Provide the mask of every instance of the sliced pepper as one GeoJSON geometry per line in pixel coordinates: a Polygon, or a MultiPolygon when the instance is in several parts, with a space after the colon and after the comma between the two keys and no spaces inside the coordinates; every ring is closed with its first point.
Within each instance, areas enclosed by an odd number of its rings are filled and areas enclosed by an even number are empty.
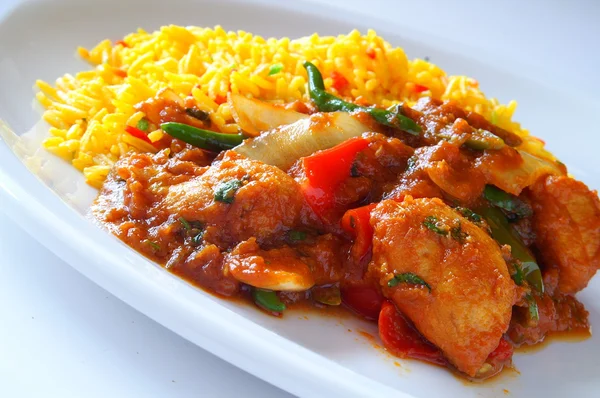
{"type": "Polygon", "coordinates": [[[386,299],[382,305],[378,320],[379,334],[384,346],[388,351],[397,356],[403,358],[413,358],[422,360],[441,365],[446,365],[447,363],[441,351],[422,336],[397,309],[395,305],[386,299]]]}
{"type": "Polygon", "coordinates": [[[534,256],[521,240],[500,209],[493,207],[482,207],[477,212],[484,217],[491,229],[493,238],[500,243],[511,246],[511,252],[514,259],[519,260],[521,269],[526,279],[532,287],[540,293],[544,293],[544,286],[541,271],[534,256]]]}
{"type": "Polygon", "coordinates": [[[414,135],[419,135],[421,129],[418,124],[408,117],[404,116],[399,112],[393,112],[388,110],[371,107],[366,107],[345,101],[325,91],[325,87],[321,73],[315,65],[307,61],[303,65],[308,74],[309,92],[311,98],[314,103],[320,112],[334,112],[336,111],[349,112],[359,111],[368,113],[376,121],[381,124],[400,129],[414,135]]]}
{"type": "Polygon", "coordinates": [[[257,305],[269,311],[279,313],[283,312],[286,308],[285,304],[282,302],[274,291],[259,289],[255,287],[252,291],[252,295],[254,300],[257,305]]]}
{"type": "Polygon", "coordinates": [[[374,231],[370,223],[370,214],[377,204],[370,204],[368,205],[346,211],[341,221],[341,228],[354,238],[354,241],[352,249],[352,255],[359,260],[366,256],[369,252],[372,246],[373,235],[374,231]]]}
{"type": "Polygon", "coordinates": [[[348,140],[332,148],[320,151],[310,156],[303,158],[303,168],[306,176],[306,180],[303,184],[303,192],[306,199],[311,208],[317,215],[322,216],[335,205],[335,191],[346,179],[350,177],[351,168],[357,154],[368,146],[369,141],[362,137],[356,137],[348,140]]]}
{"type": "Polygon", "coordinates": [[[239,134],[225,134],[207,130],[200,129],[186,124],[171,122],[161,124],[161,129],[168,134],[174,137],[199,148],[214,152],[218,152],[224,150],[231,149],[242,143],[245,138],[239,134]]]}

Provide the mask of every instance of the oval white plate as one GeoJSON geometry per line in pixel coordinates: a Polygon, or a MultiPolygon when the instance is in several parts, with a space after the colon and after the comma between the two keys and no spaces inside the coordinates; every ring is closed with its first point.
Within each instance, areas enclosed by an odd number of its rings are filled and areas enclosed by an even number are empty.
{"type": "MultiPolygon", "coordinates": [[[[600,345],[597,337],[575,344],[556,342],[536,354],[517,354],[514,362],[522,375],[506,375],[491,383],[470,386],[443,369],[416,362],[396,360],[373,348],[372,343],[357,332],[376,334],[375,326],[355,319],[338,319],[291,313],[281,320],[267,316],[251,307],[219,300],[183,282],[141,256],[83,217],[96,192],[84,184],[82,176],[67,164],[37,149],[48,127],[39,121],[40,112],[33,104],[32,84],[38,78],[51,81],[66,72],[74,73],[89,66],[74,57],[76,45],[91,46],[104,38],[117,39],[140,26],[150,30],[165,24],[212,26],[219,23],[227,29],[241,29],[268,36],[300,36],[313,33],[334,34],[372,27],[394,44],[403,46],[411,57],[429,55],[443,68],[477,77],[488,92],[503,99],[516,98],[521,102],[521,121],[544,138],[576,175],[595,188],[600,186],[600,178],[595,172],[597,146],[573,144],[578,142],[599,143],[586,129],[600,109],[597,103],[582,101],[573,96],[448,51],[454,45],[404,28],[401,38],[394,33],[399,25],[298,2],[292,5],[263,1],[246,2],[181,0],[169,2],[154,0],[80,2],[76,0],[27,1],[0,23],[0,88],[0,117],[6,124],[0,125],[0,180],[2,207],[33,236],[85,275],[135,308],[191,341],[253,374],[295,394],[306,396],[423,396],[504,397],[506,389],[516,396],[560,396],[565,395],[594,396],[600,387],[600,345]],[[566,121],[557,115],[580,115],[568,118],[569,133],[558,127],[566,121]]],[[[590,312],[592,324],[600,324],[600,286],[597,279],[580,297],[590,312]]]]}

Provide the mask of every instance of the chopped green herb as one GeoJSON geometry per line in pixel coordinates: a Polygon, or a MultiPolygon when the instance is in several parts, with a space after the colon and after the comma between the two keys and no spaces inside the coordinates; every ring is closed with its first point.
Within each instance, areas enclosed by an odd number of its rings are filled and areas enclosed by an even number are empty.
{"type": "Polygon", "coordinates": [[[524,274],[520,264],[518,261],[519,260],[515,260],[510,263],[510,264],[514,270],[514,271],[511,275],[512,278],[515,283],[515,284],[520,285],[519,286],[523,284],[524,278],[524,274]]]}
{"type": "Polygon", "coordinates": [[[202,231],[195,235],[192,239],[192,243],[197,246],[198,246],[202,243],[204,234],[204,232],[202,231]]]}
{"type": "Polygon", "coordinates": [[[509,213],[513,214],[518,218],[523,218],[531,216],[533,212],[532,208],[525,202],[514,195],[508,193],[492,185],[486,185],[484,192],[484,197],[495,206],[500,208],[509,213]]]}
{"type": "Polygon", "coordinates": [[[282,302],[274,291],[267,290],[255,288],[252,291],[252,295],[254,300],[257,305],[267,310],[280,313],[283,312],[286,308],[285,304],[282,302]]]}
{"type": "Polygon", "coordinates": [[[527,294],[526,299],[528,303],[529,307],[529,311],[530,319],[536,323],[539,321],[539,309],[536,301],[532,294],[527,294]]]}
{"type": "Polygon", "coordinates": [[[391,279],[388,282],[388,287],[395,287],[400,283],[404,283],[414,285],[422,285],[426,287],[431,293],[431,289],[430,285],[421,278],[415,274],[411,272],[406,272],[408,273],[397,274],[391,279]]]}
{"type": "Polygon", "coordinates": [[[202,121],[207,121],[211,118],[210,117],[209,113],[196,108],[186,108],[185,111],[189,116],[193,117],[202,121]]]}
{"type": "Polygon", "coordinates": [[[235,195],[238,189],[242,186],[242,182],[238,180],[232,180],[220,183],[216,188],[214,197],[215,201],[223,202],[224,203],[231,204],[234,200],[235,195]]]}
{"type": "Polygon", "coordinates": [[[185,230],[188,231],[191,229],[191,225],[190,224],[185,218],[181,217],[178,220],[182,225],[185,230]]]}
{"type": "Polygon", "coordinates": [[[143,131],[147,131],[149,128],[149,121],[145,118],[143,118],[139,120],[136,127],[140,130],[143,131]]]}
{"type": "Polygon", "coordinates": [[[429,229],[430,230],[436,233],[445,236],[449,235],[448,234],[448,230],[446,226],[442,223],[438,221],[437,217],[433,216],[427,216],[423,222],[423,225],[429,229]]]}
{"type": "Polygon", "coordinates": [[[268,75],[270,76],[281,72],[283,69],[283,65],[279,63],[277,64],[275,64],[270,67],[268,75]]]}
{"type": "Polygon", "coordinates": [[[306,239],[307,235],[306,232],[294,230],[290,230],[288,234],[289,239],[294,242],[298,241],[302,241],[306,239]]]}
{"type": "Polygon", "coordinates": [[[464,241],[468,236],[468,234],[463,231],[461,226],[460,221],[459,221],[457,226],[453,227],[450,232],[452,238],[461,243],[465,242],[464,241]]]}
{"type": "Polygon", "coordinates": [[[456,209],[455,210],[459,212],[462,216],[473,222],[478,223],[482,221],[482,217],[476,213],[469,209],[464,207],[456,207],[456,209]]]}
{"type": "Polygon", "coordinates": [[[152,247],[152,248],[154,251],[158,251],[161,249],[160,245],[155,242],[152,241],[148,239],[147,239],[142,242],[146,244],[147,244],[152,247]]]}

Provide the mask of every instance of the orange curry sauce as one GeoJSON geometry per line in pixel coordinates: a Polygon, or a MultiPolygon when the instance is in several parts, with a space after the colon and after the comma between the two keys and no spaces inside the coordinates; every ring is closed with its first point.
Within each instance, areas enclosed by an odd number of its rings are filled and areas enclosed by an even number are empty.
{"type": "MultiPolygon", "coordinates": [[[[548,167],[529,170],[526,155],[516,149],[522,139],[487,122],[483,117],[450,104],[428,99],[401,111],[420,125],[423,133],[417,136],[385,128],[360,136],[351,143],[298,160],[288,171],[231,152],[210,153],[166,136],[158,144],[157,154],[137,153],[123,158],[115,165],[90,211],[105,227],[137,251],[199,287],[223,297],[241,297],[251,301],[255,287],[275,291],[282,304],[342,305],[362,317],[378,323],[380,336],[387,350],[397,356],[417,358],[455,368],[469,377],[482,379],[492,376],[510,362],[514,346],[538,344],[550,332],[589,331],[588,314],[573,294],[583,289],[600,265],[600,205],[596,193],[567,176],[563,164],[544,159],[548,167]],[[516,219],[504,211],[516,235],[534,255],[542,270],[545,292],[535,291],[527,280],[513,281],[519,261],[509,247],[492,239],[489,224],[466,211],[487,208],[483,192],[491,184],[511,194],[532,211],[516,219]],[[508,144],[495,150],[467,147],[468,139],[483,128],[508,144]]],[[[149,102],[141,105],[153,124],[189,118],[176,104],[149,102]]],[[[198,126],[211,129],[210,122],[195,122],[198,126]]],[[[311,106],[296,106],[310,113],[311,106]]]]}

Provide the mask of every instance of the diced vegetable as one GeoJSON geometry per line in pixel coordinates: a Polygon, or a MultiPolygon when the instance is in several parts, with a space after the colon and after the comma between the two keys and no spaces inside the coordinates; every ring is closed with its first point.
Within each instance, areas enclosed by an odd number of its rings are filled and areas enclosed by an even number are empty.
{"type": "Polygon", "coordinates": [[[358,260],[364,258],[369,252],[372,246],[373,234],[373,228],[370,223],[370,214],[377,204],[371,204],[346,211],[341,221],[341,225],[344,230],[354,238],[351,254],[358,260]]]}
{"type": "Polygon", "coordinates": [[[186,124],[171,122],[161,124],[161,129],[168,134],[174,137],[199,148],[211,151],[218,152],[224,150],[231,149],[242,143],[244,139],[243,135],[235,134],[227,134],[217,133],[212,131],[200,129],[186,124]]]}
{"type": "Polygon", "coordinates": [[[303,168],[306,176],[306,180],[302,186],[304,195],[308,203],[317,215],[322,216],[335,205],[335,191],[342,183],[350,177],[350,169],[358,153],[367,147],[369,143],[367,139],[360,137],[356,137],[348,140],[332,148],[316,152],[302,160],[303,168]]]}
{"type": "Polygon", "coordinates": [[[291,124],[299,120],[308,118],[309,116],[295,111],[286,109],[255,99],[250,99],[238,94],[230,94],[228,100],[234,119],[244,133],[250,136],[258,136],[262,132],[272,130],[281,126],[291,124]]]}
{"type": "Polygon", "coordinates": [[[270,67],[268,74],[270,76],[279,73],[283,70],[283,65],[279,63],[280,64],[275,64],[270,67]]]}
{"type": "Polygon", "coordinates": [[[329,93],[326,92],[321,73],[315,65],[308,61],[303,64],[308,74],[309,92],[310,96],[320,112],[333,112],[337,111],[348,112],[353,112],[357,111],[369,113],[378,123],[403,130],[414,135],[419,135],[421,129],[413,120],[403,115],[399,111],[393,112],[387,110],[371,107],[365,107],[342,100],[329,93]]]}
{"type": "Polygon", "coordinates": [[[517,197],[505,192],[498,188],[492,185],[487,185],[484,190],[484,197],[495,206],[500,208],[510,213],[512,213],[519,218],[523,218],[531,216],[533,212],[529,205],[517,197]]]}
{"type": "Polygon", "coordinates": [[[137,124],[137,128],[142,131],[147,132],[149,128],[149,121],[145,118],[143,118],[139,120],[137,124]]]}
{"type": "Polygon", "coordinates": [[[517,233],[508,222],[501,210],[493,207],[483,207],[477,211],[485,218],[491,229],[493,238],[501,244],[510,245],[513,258],[519,261],[522,270],[526,279],[532,287],[540,293],[544,293],[544,286],[540,269],[533,255],[530,251],[524,244],[518,236],[517,233]]]}
{"type": "Polygon", "coordinates": [[[217,201],[229,204],[233,203],[237,190],[242,186],[242,182],[238,180],[231,180],[226,182],[220,182],[215,189],[214,200],[217,201]]]}
{"type": "Polygon", "coordinates": [[[127,125],[126,127],[125,125],[125,131],[134,137],[135,137],[144,141],[150,144],[152,144],[146,133],[135,127],[127,125]]]}
{"type": "Polygon", "coordinates": [[[252,295],[254,300],[257,305],[269,311],[280,313],[284,311],[286,308],[285,304],[280,300],[276,293],[277,292],[255,288],[252,288],[252,295]]]}
{"type": "Polygon", "coordinates": [[[480,160],[481,163],[479,168],[484,174],[487,181],[502,190],[511,194],[518,196],[523,189],[533,184],[541,177],[548,175],[564,175],[564,171],[554,162],[539,158],[519,149],[518,154],[522,160],[521,162],[514,162],[514,166],[509,166],[506,162],[496,161],[495,155],[501,159],[505,159],[507,154],[501,153],[495,154],[494,151],[484,154],[480,160]]]}
{"type": "Polygon", "coordinates": [[[351,138],[357,137],[372,130],[347,113],[341,112],[323,114],[315,114],[291,124],[285,125],[254,138],[246,140],[243,144],[233,149],[238,153],[259,161],[287,170],[296,160],[310,155],[320,150],[331,148],[351,138]]]}
{"type": "Polygon", "coordinates": [[[414,285],[422,285],[426,287],[431,293],[431,286],[416,274],[409,272],[397,274],[391,279],[387,282],[388,287],[395,287],[400,283],[404,283],[414,285]]]}

